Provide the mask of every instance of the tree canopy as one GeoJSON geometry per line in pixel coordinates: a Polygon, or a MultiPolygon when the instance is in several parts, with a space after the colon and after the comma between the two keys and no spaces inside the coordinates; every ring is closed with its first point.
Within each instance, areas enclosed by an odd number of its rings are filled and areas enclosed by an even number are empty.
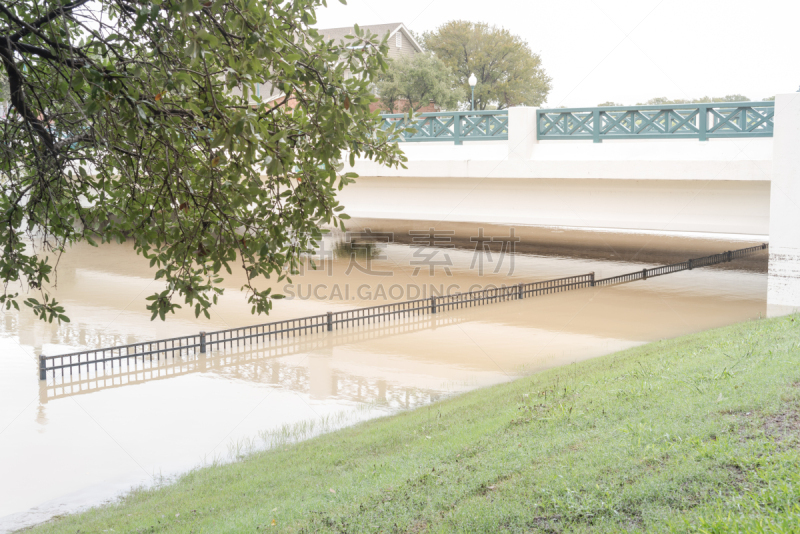
{"type": "Polygon", "coordinates": [[[660,105],[679,104],[702,103],[729,102],[735,102],[750,101],[749,97],[739,94],[732,94],[720,97],[712,97],[706,96],[696,99],[670,99],[666,97],[659,97],[653,98],[643,103],[638,103],[635,105],[660,105]]]}
{"type": "MultiPolygon", "coordinates": [[[[705,103],[730,102],[736,102],[751,101],[747,96],[739,94],[733,94],[720,97],[712,97],[706,96],[696,99],[670,99],[666,97],[660,97],[652,98],[645,102],[639,102],[635,106],[654,105],[665,105],[682,104],[705,103]]],[[[617,107],[626,106],[626,104],[618,103],[611,101],[600,103],[596,105],[599,107],[617,107]]],[[[774,97],[762,99],[765,100],[774,100],[774,97]]]]}
{"type": "Polygon", "coordinates": [[[147,297],[153,318],[163,317],[183,303],[206,315],[220,293],[221,276],[238,266],[247,274],[245,289],[254,313],[268,312],[276,295],[258,286],[259,278],[280,277],[297,269],[301,254],[312,249],[326,224],[343,225],[344,216],[334,194],[356,176],[340,173],[344,160],[362,156],[392,166],[405,160],[388,133],[377,128],[377,114],[369,111],[375,74],[386,67],[386,44],[356,28],[349,43],[325,42],[314,28],[316,10],[326,0],[11,0],[0,4],[0,59],[9,84],[12,112],[0,122],[0,279],[4,285],[0,303],[18,308],[21,299],[43,319],[69,320],[47,291],[57,257],[74,241],[102,242],[130,240],[138,253],[146,257],[164,288],[147,297]],[[282,96],[268,103],[256,95],[256,84],[266,84],[282,96]]]}
{"type": "Polygon", "coordinates": [[[420,53],[391,60],[385,72],[380,75],[376,86],[381,103],[391,112],[405,112],[411,109],[415,111],[432,101],[443,108],[455,108],[464,98],[464,90],[450,68],[440,59],[429,53],[420,53]]]}
{"type": "Polygon", "coordinates": [[[475,90],[475,108],[483,110],[494,104],[500,109],[521,105],[538,106],[544,102],[551,88],[551,79],[543,68],[539,54],[532,52],[527,43],[507,30],[483,23],[456,20],[448,22],[432,32],[424,32],[423,44],[454,71],[466,95],[470,95],[469,76],[473,72],[478,80],[475,90]]]}

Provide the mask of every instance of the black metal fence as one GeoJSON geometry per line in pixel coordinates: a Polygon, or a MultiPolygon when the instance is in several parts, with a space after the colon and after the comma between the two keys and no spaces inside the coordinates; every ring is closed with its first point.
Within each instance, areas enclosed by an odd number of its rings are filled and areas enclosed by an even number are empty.
{"type": "Polygon", "coordinates": [[[722,253],[688,260],[684,262],[652,268],[598,280],[593,285],[600,286],[614,285],[639,280],[645,280],[651,277],[659,276],[681,271],[713,265],[732,261],[743,257],[766,249],[768,244],[763,244],[758,246],[724,252],[722,253]]]}
{"type": "Polygon", "coordinates": [[[614,285],[731,261],[765,249],[767,244],[689,260],[680,263],[657,267],[597,280],[592,273],[544,281],[489,288],[480,290],[361,308],[251,326],[197,334],[162,340],[96,349],[88,349],[68,354],[52,356],[41,355],[39,359],[40,380],[45,380],[49,370],[55,376],[58,370],[61,374],[93,370],[98,371],[124,365],[128,368],[134,363],[171,358],[193,356],[196,352],[203,355],[209,350],[232,348],[245,345],[284,339],[297,336],[426,315],[446,311],[538,296],[589,287],[614,285]]]}
{"type": "Polygon", "coordinates": [[[45,380],[47,371],[53,371],[54,375],[60,369],[62,376],[67,368],[71,374],[74,369],[80,369],[97,371],[125,363],[130,364],[131,359],[136,359],[153,361],[155,356],[156,362],[162,358],[188,355],[192,353],[194,348],[203,350],[202,333],[192,335],[153,341],[96,349],[92,349],[56,356],[49,356],[39,355],[40,380],[45,380]]]}

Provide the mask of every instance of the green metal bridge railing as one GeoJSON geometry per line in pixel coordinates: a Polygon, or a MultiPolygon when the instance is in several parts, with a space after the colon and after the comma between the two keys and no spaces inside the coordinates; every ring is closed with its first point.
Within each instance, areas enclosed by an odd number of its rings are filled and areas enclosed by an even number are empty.
{"type": "Polygon", "coordinates": [[[705,141],[711,138],[768,137],[773,135],[774,102],[761,102],[708,103],[696,104],[677,104],[654,106],[543,109],[537,110],[537,138],[541,140],[592,139],[596,144],[605,139],[672,139],[687,138],[705,141]]]}
{"type": "Polygon", "coordinates": [[[383,127],[387,128],[394,124],[399,128],[410,126],[414,128],[415,132],[402,134],[400,140],[407,142],[451,141],[458,145],[463,144],[463,140],[477,141],[486,140],[508,140],[508,110],[497,110],[495,111],[462,111],[427,113],[416,115],[411,121],[406,114],[382,114],[383,127]]]}
{"type": "MultiPolygon", "coordinates": [[[[536,113],[536,132],[538,140],[592,140],[597,143],[605,139],[697,139],[705,141],[711,138],[772,137],[774,126],[774,102],[752,102],[677,104],[654,106],[538,109],[536,113]]],[[[412,120],[405,114],[381,114],[383,128],[387,129],[393,125],[402,128],[412,127],[413,131],[399,134],[398,140],[408,142],[450,141],[460,146],[465,141],[508,140],[509,116],[507,109],[488,111],[457,111],[418,114],[412,120]]]]}

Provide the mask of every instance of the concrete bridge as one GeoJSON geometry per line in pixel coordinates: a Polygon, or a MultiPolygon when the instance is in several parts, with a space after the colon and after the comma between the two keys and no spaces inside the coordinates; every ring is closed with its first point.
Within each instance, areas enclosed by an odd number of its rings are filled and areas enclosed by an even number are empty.
{"type": "MultiPolygon", "coordinates": [[[[367,161],[357,161],[353,169],[361,177],[339,195],[355,225],[390,231],[400,226],[434,224],[437,229],[462,225],[493,224],[526,229],[555,228],[585,231],[607,231],[728,238],[770,242],[769,312],[773,314],[800,308],[800,93],[778,95],[775,102],[763,102],[605,108],[559,109],[514,108],[498,112],[460,112],[427,114],[415,123],[417,132],[398,139],[408,158],[407,169],[389,169],[367,161]]],[[[386,125],[406,120],[400,115],[385,116],[386,125]]]]}

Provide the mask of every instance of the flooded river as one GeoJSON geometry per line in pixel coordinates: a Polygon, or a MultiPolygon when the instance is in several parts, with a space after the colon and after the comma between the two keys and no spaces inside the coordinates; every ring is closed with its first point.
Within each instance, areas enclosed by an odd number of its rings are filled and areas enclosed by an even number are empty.
{"type": "Polygon", "coordinates": [[[753,241],[545,230],[511,233],[505,228],[489,228],[485,235],[457,227],[451,232],[403,229],[402,235],[332,236],[323,242],[316,260],[317,266],[274,288],[288,297],[277,302],[270,318],[252,317],[236,276],[227,278],[225,295],[206,321],[185,310],[163,322],[151,322],[143,298],[159,289],[146,262],[127,245],[76,246],[61,258],[56,295],[73,321],[61,325],[41,323],[26,309],[0,313],[0,531],[11,530],[105,501],[137,485],[150,485],[205,463],[229,460],[237,455],[427,403],[451,394],[506,381],[546,368],[567,364],[649,342],[763,316],[766,308],[766,254],[712,268],[694,270],[613,287],[592,288],[436,314],[413,320],[352,328],[208,354],[188,360],[166,360],[145,370],[132,370],[107,377],[74,375],[38,381],[38,354],[54,355],[85,348],[137,342],[292,318],[450,292],[595,272],[598,278],[747,246],[753,241]]]}

